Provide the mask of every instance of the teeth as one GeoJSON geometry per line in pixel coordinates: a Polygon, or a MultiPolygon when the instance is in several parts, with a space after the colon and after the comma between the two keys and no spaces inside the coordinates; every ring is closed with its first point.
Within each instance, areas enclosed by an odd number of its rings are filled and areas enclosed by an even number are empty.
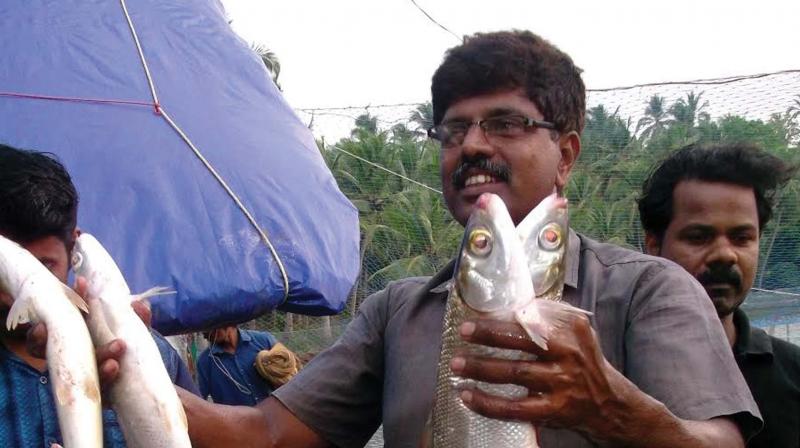
{"type": "Polygon", "coordinates": [[[468,177],[465,183],[465,186],[477,185],[478,184],[491,183],[496,181],[494,177],[488,175],[478,174],[480,175],[475,175],[468,177]]]}

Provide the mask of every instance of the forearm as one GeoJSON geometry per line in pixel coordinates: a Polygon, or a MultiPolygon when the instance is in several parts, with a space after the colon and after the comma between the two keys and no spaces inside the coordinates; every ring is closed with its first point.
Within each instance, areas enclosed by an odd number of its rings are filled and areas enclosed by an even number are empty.
{"type": "Polygon", "coordinates": [[[184,406],[189,426],[189,435],[194,448],[215,448],[222,447],[255,448],[302,447],[307,448],[326,448],[330,446],[324,439],[298,419],[279,401],[273,397],[267,398],[254,407],[215,405],[199,398],[186,391],[176,388],[184,406]]]}
{"type": "Polygon", "coordinates": [[[194,448],[233,446],[245,448],[251,447],[268,448],[272,446],[265,414],[257,408],[238,406],[215,405],[199,398],[186,391],[178,389],[186,413],[190,438],[194,448]]]}
{"type": "Polygon", "coordinates": [[[599,438],[612,442],[613,446],[659,448],[663,447],[710,448],[744,448],[744,441],[737,425],[730,419],[722,417],[704,421],[692,421],[678,418],[663,404],[641,391],[632,383],[617,372],[620,390],[624,391],[619,395],[621,399],[609,414],[610,425],[599,438]]]}

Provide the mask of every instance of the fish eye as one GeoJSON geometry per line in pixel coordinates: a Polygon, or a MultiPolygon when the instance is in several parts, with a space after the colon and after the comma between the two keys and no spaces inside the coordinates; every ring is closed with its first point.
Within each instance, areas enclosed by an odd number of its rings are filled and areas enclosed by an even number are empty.
{"type": "Polygon", "coordinates": [[[562,235],[561,228],[558,224],[552,223],[542,228],[539,234],[538,242],[540,247],[545,250],[554,250],[560,247],[562,242],[562,235]]]}
{"type": "Polygon", "coordinates": [[[485,229],[476,229],[471,232],[468,241],[468,249],[471,254],[482,257],[486,256],[492,251],[492,234],[485,229]]]}
{"type": "Polygon", "coordinates": [[[79,269],[83,262],[83,256],[77,251],[73,253],[71,262],[73,267],[73,269],[79,269]]]}

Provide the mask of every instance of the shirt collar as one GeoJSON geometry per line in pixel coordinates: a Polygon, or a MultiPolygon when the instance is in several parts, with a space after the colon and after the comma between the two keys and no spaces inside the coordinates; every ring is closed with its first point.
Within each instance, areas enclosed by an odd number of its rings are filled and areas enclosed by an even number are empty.
{"type": "Polygon", "coordinates": [[[737,308],[733,314],[733,318],[736,335],[736,341],[734,345],[734,352],[736,355],[757,356],[765,356],[772,357],[773,353],[772,342],[768,334],[759,328],[752,328],[746,315],[743,310],[737,308]]]}
{"type": "MultiPolygon", "coordinates": [[[[578,280],[581,242],[579,237],[575,231],[569,228],[569,238],[566,257],[566,262],[565,285],[574,288],[578,288],[578,280]]],[[[452,280],[456,259],[454,258],[443,268],[432,277],[424,290],[434,294],[442,294],[448,292],[452,284],[452,280]]]]}
{"type": "Polygon", "coordinates": [[[432,294],[443,294],[445,298],[449,290],[452,283],[452,278],[454,273],[454,269],[456,262],[455,258],[451,260],[439,271],[430,279],[423,290],[431,293],[432,294]]]}
{"type": "Polygon", "coordinates": [[[566,258],[566,262],[565,285],[574,288],[578,287],[580,253],[581,241],[576,232],[570,228],[569,231],[569,237],[566,258]]]}

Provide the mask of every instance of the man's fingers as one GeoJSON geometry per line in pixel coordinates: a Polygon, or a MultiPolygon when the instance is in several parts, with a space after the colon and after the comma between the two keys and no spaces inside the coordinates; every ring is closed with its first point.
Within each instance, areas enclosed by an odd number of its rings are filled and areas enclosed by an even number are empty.
{"type": "Polygon", "coordinates": [[[476,344],[489,346],[523,351],[539,355],[545,352],[532,341],[525,331],[518,323],[492,320],[486,319],[480,319],[473,321],[469,321],[462,324],[459,330],[462,338],[466,341],[476,344]]]}
{"type": "Polygon", "coordinates": [[[106,344],[98,347],[96,351],[96,358],[99,366],[109,360],[119,361],[126,348],[125,344],[122,340],[116,339],[106,344]]]}
{"type": "Polygon", "coordinates": [[[545,362],[514,360],[509,360],[494,358],[465,356],[454,358],[451,362],[451,368],[456,375],[485,382],[499,384],[515,384],[522,385],[533,391],[549,391],[553,389],[552,381],[560,378],[562,373],[561,369],[553,363],[545,362]]]}
{"type": "Polygon", "coordinates": [[[466,406],[475,412],[490,418],[506,420],[525,421],[535,423],[545,423],[547,415],[550,415],[550,407],[547,395],[514,399],[500,397],[488,394],[477,389],[469,389],[461,391],[460,395],[466,406]]]}
{"type": "Polygon", "coordinates": [[[33,356],[44,359],[46,356],[47,330],[44,323],[37,323],[28,329],[26,337],[26,346],[29,353],[33,356]]]}
{"type": "Polygon", "coordinates": [[[149,328],[151,327],[152,313],[149,303],[146,299],[132,301],[131,305],[136,313],[147,327],[149,328]]]}
{"type": "Polygon", "coordinates": [[[82,298],[86,299],[88,294],[88,283],[85,277],[81,276],[77,276],[74,283],[73,288],[82,298]]]}
{"type": "Polygon", "coordinates": [[[114,382],[119,374],[120,367],[118,361],[113,359],[109,359],[99,364],[98,370],[98,374],[100,382],[101,388],[104,388],[114,382]]]}

